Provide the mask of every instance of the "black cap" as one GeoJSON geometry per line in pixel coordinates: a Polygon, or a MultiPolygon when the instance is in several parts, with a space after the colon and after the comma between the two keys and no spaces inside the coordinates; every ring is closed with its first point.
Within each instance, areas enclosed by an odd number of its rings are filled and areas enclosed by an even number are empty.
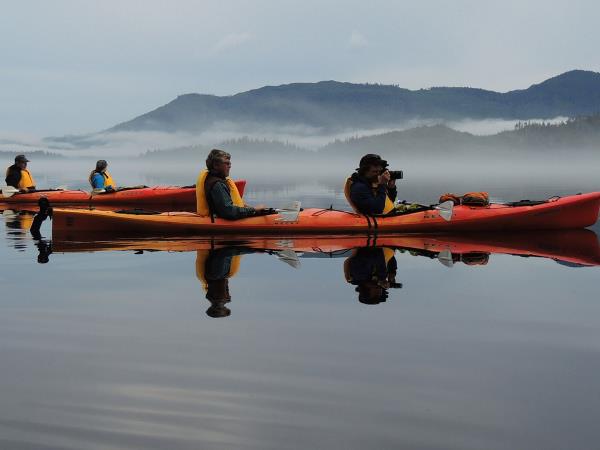
{"type": "Polygon", "coordinates": [[[380,165],[384,168],[388,166],[388,165],[387,161],[382,159],[379,155],[375,154],[367,154],[361,158],[361,159],[358,166],[362,168],[374,165],[380,165]]]}
{"type": "Polygon", "coordinates": [[[17,155],[15,158],[15,162],[29,162],[29,160],[24,156],[26,155],[17,155]]]}

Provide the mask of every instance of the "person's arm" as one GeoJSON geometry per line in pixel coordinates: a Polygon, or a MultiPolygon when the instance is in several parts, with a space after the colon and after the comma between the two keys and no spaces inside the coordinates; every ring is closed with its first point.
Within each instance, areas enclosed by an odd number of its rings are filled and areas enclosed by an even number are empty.
{"type": "Polygon", "coordinates": [[[351,189],[350,198],[355,205],[363,214],[380,214],[384,211],[386,196],[386,189],[384,185],[379,185],[375,195],[367,185],[363,183],[353,183],[351,189]]]}
{"type": "Polygon", "coordinates": [[[214,214],[215,212],[218,217],[230,220],[235,220],[256,215],[256,210],[251,207],[240,207],[233,205],[230,193],[224,182],[216,182],[210,191],[212,203],[215,209],[214,214]]]}
{"type": "Polygon", "coordinates": [[[21,177],[20,171],[18,170],[9,169],[7,172],[5,181],[8,186],[11,186],[18,190],[18,187],[21,177]]]}
{"type": "Polygon", "coordinates": [[[393,202],[396,200],[397,194],[397,188],[395,184],[391,186],[388,184],[387,190],[387,194],[391,201],[393,202]]]}

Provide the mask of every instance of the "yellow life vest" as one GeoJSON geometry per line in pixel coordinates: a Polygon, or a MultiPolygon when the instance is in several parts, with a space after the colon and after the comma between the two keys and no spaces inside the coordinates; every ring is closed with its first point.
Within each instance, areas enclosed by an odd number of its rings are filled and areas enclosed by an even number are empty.
{"type": "MultiPolygon", "coordinates": [[[[201,283],[205,293],[208,289],[208,285],[205,276],[205,270],[206,262],[210,254],[210,250],[197,250],[196,267],[196,276],[201,283]]],[[[232,257],[231,263],[230,270],[226,278],[230,278],[234,277],[237,273],[239,269],[241,257],[243,255],[237,255],[232,257]]]]}
{"type": "Polygon", "coordinates": [[[20,229],[24,230],[28,230],[31,229],[31,225],[33,224],[33,220],[35,216],[35,215],[31,213],[22,212],[22,213],[18,215],[18,221],[20,229]]]}
{"type": "Polygon", "coordinates": [[[27,169],[21,169],[21,176],[18,187],[20,189],[26,189],[35,186],[35,182],[31,174],[30,173],[27,169]]]}
{"type": "Polygon", "coordinates": [[[103,171],[102,174],[104,178],[104,188],[111,187],[112,187],[115,191],[117,187],[115,182],[111,176],[107,171],[103,171]]]}
{"type": "MultiPolygon", "coordinates": [[[[351,186],[353,182],[350,176],[346,180],[344,187],[344,194],[348,202],[355,212],[361,214],[361,213],[351,199],[350,192],[351,186]]],[[[386,214],[394,210],[394,204],[392,200],[386,195],[384,209],[382,214],[386,214]]]]}
{"type": "Polygon", "coordinates": [[[93,188],[92,178],[95,173],[100,173],[102,176],[104,180],[104,185],[103,189],[105,189],[109,187],[112,187],[113,191],[117,189],[116,184],[110,174],[106,171],[102,172],[97,172],[95,171],[90,174],[89,180],[90,184],[93,188]]]}
{"type": "MultiPolygon", "coordinates": [[[[206,197],[205,184],[206,179],[209,173],[207,169],[203,169],[200,173],[197,179],[196,186],[197,213],[199,216],[206,217],[210,215],[209,205],[206,197]]],[[[226,182],[229,188],[233,205],[244,208],[245,204],[239,192],[235,183],[231,178],[227,177],[226,182]]]]}

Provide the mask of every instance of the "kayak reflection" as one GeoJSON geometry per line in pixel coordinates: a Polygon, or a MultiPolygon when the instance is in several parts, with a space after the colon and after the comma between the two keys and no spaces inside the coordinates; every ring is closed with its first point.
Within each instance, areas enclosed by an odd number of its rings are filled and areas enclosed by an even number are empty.
{"type": "Polygon", "coordinates": [[[450,235],[326,236],[296,236],[292,238],[270,237],[238,237],[234,240],[221,238],[185,239],[141,239],[105,240],[97,234],[69,234],[53,240],[49,250],[56,253],[111,251],[132,251],[142,254],[146,251],[196,252],[195,271],[209,304],[206,314],[211,318],[227,317],[232,314],[231,305],[232,300],[229,283],[238,273],[244,255],[259,253],[274,255],[280,260],[295,268],[301,267],[301,259],[316,258],[334,258],[342,261],[342,268],[346,281],[353,286],[360,303],[371,305],[384,303],[393,290],[402,288],[402,284],[396,281],[399,264],[408,257],[427,258],[450,268],[459,263],[468,266],[480,266],[488,264],[494,254],[499,254],[550,259],[571,267],[600,266],[600,247],[597,235],[591,230],[581,229],[551,232],[450,235]]]}

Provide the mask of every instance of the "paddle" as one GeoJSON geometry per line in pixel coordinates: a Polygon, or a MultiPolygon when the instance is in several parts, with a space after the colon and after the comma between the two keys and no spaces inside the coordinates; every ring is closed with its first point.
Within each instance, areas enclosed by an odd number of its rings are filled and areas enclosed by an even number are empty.
{"type": "Polygon", "coordinates": [[[445,249],[438,253],[438,261],[442,264],[447,267],[452,268],[454,264],[454,260],[453,259],[452,254],[449,250],[445,249]]]}
{"type": "Polygon", "coordinates": [[[266,208],[260,211],[257,215],[268,215],[279,214],[275,221],[284,223],[291,222],[297,222],[298,220],[299,214],[302,209],[300,201],[294,201],[279,209],[271,208],[266,208]]]}
{"type": "MultiPolygon", "coordinates": [[[[417,204],[416,205],[423,209],[418,210],[414,212],[420,211],[427,210],[435,210],[439,211],[439,215],[446,221],[451,221],[453,214],[454,203],[451,200],[435,205],[428,205],[430,206],[417,204]]],[[[410,210],[405,212],[410,214],[410,210]]]]}
{"type": "Polygon", "coordinates": [[[0,190],[4,198],[9,198],[16,194],[20,192],[19,189],[17,189],[11,186],[2,186],[1,188],[0,186],[0,190]]]}
{"type": "Polygon", "coordinates": [[[447,221],[451,221],[453,214],[454,203],[450,200],[437,205],[431,205],[431,209],[439,211],[439,215],[445,220],[447,221]]]}
{"type": "Polygon", "coordinates": [[[279,214],[277,221],[282,222],[294,222],[298,221],[299,214],[301,210],[301,201],[292,201],[290,204],[286,205],[282,208],[274,210],[279,214]]]}
{"type": "Polygon", "coordinates": [[[297,270],[301,264],[299,259],[295,251],[291,249],[285,249],[283,250],[277,251],[274,253],[278,258],[280,260],[284,262],[297,270]]]}
{"type": "MultiPolygon", "coordinates": [[[[11,186],[1,186],[0,190],[4,198],[8,198],[13,196],[13,195],[21,193],[20,190],[11,186]]],[[[67,189],[67,187],[65,186],[60,186],[54,189],[44,189],[32,191],[31,193],[50,192],[63,191],[67,189]]]]}

